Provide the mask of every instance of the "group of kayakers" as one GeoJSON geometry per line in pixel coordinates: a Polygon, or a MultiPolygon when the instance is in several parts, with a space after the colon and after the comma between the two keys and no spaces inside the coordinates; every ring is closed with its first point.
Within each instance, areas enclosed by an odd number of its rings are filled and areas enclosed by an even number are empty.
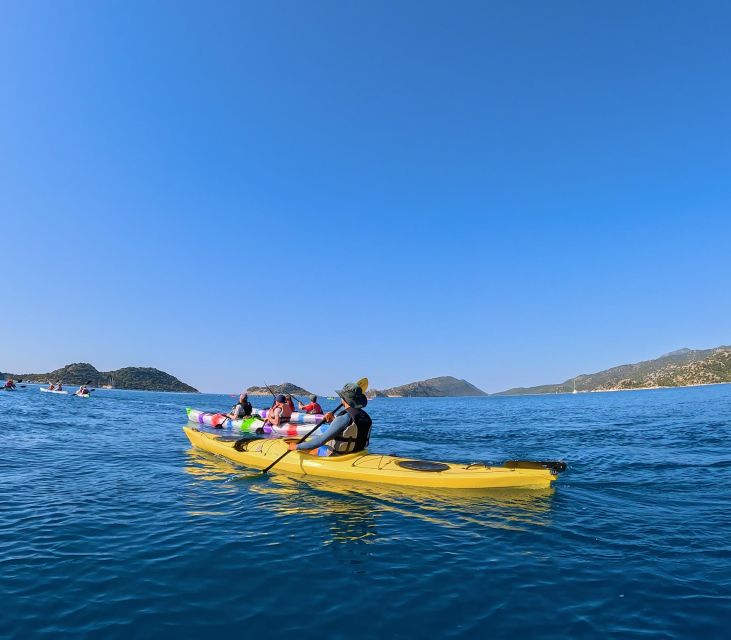
{"type": "MultiPolygon", "coordinates": [[[[295,411],[295,407],[293,398],[291,394],[280,394],[275,396],[273,404],[269,412],[269,423],[276,425],[287,421],[295,411]]],[[[252,416],[253,408],[248,399],[248,394],[242,393],[239,397],[238,402],[226,416],[232,419],[242,419],[252,416]]],[[[317,395],[309,395],[309,403],[305,404],[298,400],[299,411],[313,415],[319,415],[324,413],[318,401],[317,395]]]]}
{"type": "MultiPolygon", "coordinates": [[[[85,382],[74,392],[74,395],[79,396],[83,396],[85,397],[90,395],[90,390],[85,382]]],[[[63,391],[63,383],[60,381],[56,383],[49,382],[48,391],[56,391],[58,392],[63,391]]]]}
{"type": "MultiPolygon", "coordinates": [[[[287,421],[295,411],[294,402],[291,394],[278,394],[275,398],[272,408],[268,415],[271,416],[270,422],[275,425],[282,423],[287,421]]],[[[317,396],[313,394],[309,396],[309,403],[305,404],[298,400],[299,411],[311,415],[319,415],[323,414],[323,410],[317,400],[317,396]]]]}
{"type": "MultiPolygon", "coordinates": [[[[371,418],[363,409],[367,404],[367,399],[362,389],[356,383],[347,383],[339,393],[343,409],[337,415],[333,412],[324,413],[316,395],[310,395],[307,405],[297,399],[298,407],[301,412],[313,415],[323,415],[322,422],[329,424],[327,428],[306,441],[289,443],[290,450],[297,449],[321,456],[339,455],[361,451],[367,447],[372,423],[371,418]]],[[[274,396],[274,402],[266,414],[266,422],[276,427],[289,421],[295,410],[294,400],[291,394],[279,394],[274,396]]],[[[243,419],[252,416],[253,408],[246,393],[242,393],[236,404],[226,416],[231,419],[243,419]]]]}
{"type": "MultiPolygon", "coordinates": [[[[47,389],[48,391],[63,392],[63,381],[54,382],[49,381],[47,389]]],[[[9,377],[3,384],[2,389],[10,391],[16,390],[17,386],[13,378],[9,377]]],[[[90,395],[90,390],[87,384],[82,384],[76,392],[74,392],[74,395],[86,397],[90,395]]]]}

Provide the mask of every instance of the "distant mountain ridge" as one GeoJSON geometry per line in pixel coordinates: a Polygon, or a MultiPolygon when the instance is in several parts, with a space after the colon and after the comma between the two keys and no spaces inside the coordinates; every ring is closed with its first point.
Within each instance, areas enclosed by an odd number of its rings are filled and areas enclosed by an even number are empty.
{"type": "Polygon", "coordinates": [[[89,363],[74,363],[48,373],[13,374],[9,373],[3,374],[6,378],[10,376],[16,379],[21,379],[25,382],[45,383],[49,381],[55,382],[60,381],[68,385],[80,385],[91,381],[89,386],[98,387],[107,384],[111,377],[114,388],[136,390],[187,392],[198,392],[195,388],[182,382],[173,376],[156,368],[146,367],[127,367],[113,371],[101,372],[89,363]]]}
{"type": "Polygon", "coordinates": [[[487,396],[488,394],[465,380],[449,376],[443,376],[380,390],[372,390],[368,392],[368,397],[454,397],[477,396],[487,396]]]}
{"type": "Polygon", "coordinates": [[[562,383],[509,389],[493,395],[517,395],[573,392],[574,384],[577,391],[604,391],[664,387],[672,387],[731,382],[731,346],[721,346],[712,349],[698,350],[683,348],[653,359],[633,364],[625,364],[592,374],[583,374],[567,380],[562,383]]]}

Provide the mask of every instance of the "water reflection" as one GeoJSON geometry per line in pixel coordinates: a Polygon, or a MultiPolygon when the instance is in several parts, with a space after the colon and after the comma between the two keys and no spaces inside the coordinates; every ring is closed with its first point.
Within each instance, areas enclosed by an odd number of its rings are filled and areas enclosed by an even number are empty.
{"type": "Polygon", "coordinates": [[[325,544],[351,542],[368,543],[377,536],[375,515],[372,502],[366,496],[330,493],[319,490],[311,484],[284,475],[272,477],[266,482],[248,486],[250,492],[269,497],[276,496],[276,500],[267,503],[280,516],[301,516],[320,519],[327,522],[330,532],[330,538],[325,540],[325,544]]]}
{"type": "MultiPolygon", "coordinates": [[[[474,533],[483,527],[521,531],[550,524],[553,488],[540,490],[501,489],[483,490],[440,490],[390,486],[302,476],[270,475],[253,480],[250,474],[241,472],[242,468],[224,459],[196,449],[189,449],[185,471],[197,479],[216,484],[216,491],[228,494],[241,492],[261,496],[256,508],[268,509],[283,517],[298,516],[326,521],[330,532],[324,544],[358,543],[370,544],[379,538],[378,519],[392,515],[448,529],[462,529],[474,533]]],[[[202,511],[190,512],[200,514],[208,514],[202,511]]]]}

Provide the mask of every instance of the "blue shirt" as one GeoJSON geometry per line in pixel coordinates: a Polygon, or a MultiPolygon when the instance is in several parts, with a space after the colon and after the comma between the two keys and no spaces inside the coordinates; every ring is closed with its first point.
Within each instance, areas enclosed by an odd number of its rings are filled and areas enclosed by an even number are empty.
{"type": "Polygon", "coordinates": [[[333,421],[325,431],[315,435],[312,439],[308,440],[297,445],[297,450],[311,450],[323,445],[326,442],[332,439],[337,433],[345,428],[351,423],[352,419],[348,413],[344,413],[333,420],[333,421]]]}

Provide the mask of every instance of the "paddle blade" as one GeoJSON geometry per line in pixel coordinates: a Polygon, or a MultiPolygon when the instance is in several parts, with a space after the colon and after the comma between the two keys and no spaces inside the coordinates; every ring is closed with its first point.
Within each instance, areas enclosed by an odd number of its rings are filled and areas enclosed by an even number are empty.
{"type": "Polygon", "coordinates": [[[243,481],[243,482],[260,480],[267,477],[260,471],[256,472],[248,472],[240,474],[233,476],[229,479],[230,482],[234,482],[243,481]]]}
{"type": "Polygon", "coordinates": [[[369,384],[369,382],[368,378],[361,378],[357,383],[357,384],[361,389],[364,392],[366,392],[368,388],[369,384]]]}

